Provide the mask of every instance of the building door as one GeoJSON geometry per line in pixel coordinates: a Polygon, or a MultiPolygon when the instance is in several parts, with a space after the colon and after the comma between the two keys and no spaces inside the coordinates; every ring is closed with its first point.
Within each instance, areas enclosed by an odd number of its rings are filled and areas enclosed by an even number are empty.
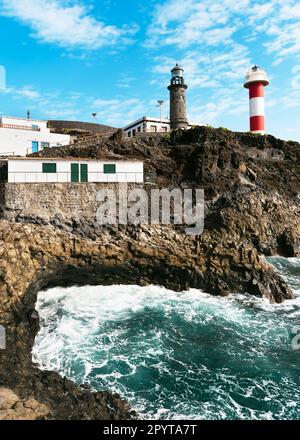
{"type": "Polygon", "coordinates": [[[80,178],[81,182],[88,182],[88,165],[86,164],[81,164],[80,167],[80,178]]]}
{"type": "Polygon", "coordinates": [[[78,163],[72,163],[71,166],[71,182],[88,182],[88,165],[86,164],[80,164],[80,167],[78,163]]]}
{"type": "Polygon", "coordinates": [[[32,153],[36,153],[38,152],[38,148],[39,144],[37,141],[32,141],[32,153]]]}
{"type": "Polygon", "coordinates": [[[77,163],[72,163],[71,166],[71,182],[79,182],[79,164],[77,163]]]}

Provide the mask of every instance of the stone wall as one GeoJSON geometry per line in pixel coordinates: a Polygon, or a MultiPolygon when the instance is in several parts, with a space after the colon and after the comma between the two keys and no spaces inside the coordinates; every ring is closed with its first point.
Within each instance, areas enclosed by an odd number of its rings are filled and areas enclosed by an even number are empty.
{"type": "MultiPolygon", "coordinates": [[[[57,216],[66,219],[76,218],[95,219],[98,204],[96,198],[98,191],[103,188],[112,190],[117,194],[119,184],[112,183],[88,183],[38,184],[23,184],[8,183],[4,184],[0,184],[0,208],[1,216],[8,220],[13,220],[19,217],[37,217],[41,219],[50,220],[57,216]]],[[[144,185],[138,184],[128,184],[128,190],[137,187],[141,187],[144,185]]]]}
{"type": "Polygon", "coordinates": [[[0,182],[0,211],[1,215],[2,213],[5,208],[5,184],[0,182]]]}

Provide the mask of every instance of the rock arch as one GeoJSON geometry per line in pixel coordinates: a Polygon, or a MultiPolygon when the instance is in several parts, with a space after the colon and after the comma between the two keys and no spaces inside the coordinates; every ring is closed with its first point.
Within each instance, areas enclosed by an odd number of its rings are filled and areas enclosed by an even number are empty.
{"type": "Polygon", "coordinates": [[[280,277],[274,274],[270,267],[261,262],[255,250],[248,244],[242,242],[238,248],[233,238],[221,243],[216,233],[213,240],[211,235],[204,233],[201,239],[184,235],[172,228],[152,227],[103,230],[98,232],[93,239],[50,226],[0,221],[0,325],[5,326],[7,337],[7,349],[0,351],[0,384],[13,389],[23,403],[33,400],[38,403],[30,404],[38,409],[41,404],[42,411],[33,410],[32,417],[113,419],[135,417],[127,402],[109,392],[93,393],[61,377],[57,373],[40,371],[32,362],[31,351],[39,326],[35,305],[38,292],[48,287],[91,284],[158,284],[176,290],[197,287],[215,294],[225,295],[233,291],[245,291],[277,301],[291,297],[291,292],[280,277]]]}

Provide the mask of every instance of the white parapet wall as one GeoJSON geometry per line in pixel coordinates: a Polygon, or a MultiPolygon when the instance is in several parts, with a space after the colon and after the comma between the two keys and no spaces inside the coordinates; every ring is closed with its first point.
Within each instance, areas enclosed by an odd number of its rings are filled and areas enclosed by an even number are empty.
{"type": "Polygon", "coordinates": [[[17,158],[13,159],[8,159],[8,183],[85,183],[89,182],[98,183],[143,183],[144,179],[144,169],[143,162],[133,161],[104,161],[77,159],[44,158],[17,158]]]}

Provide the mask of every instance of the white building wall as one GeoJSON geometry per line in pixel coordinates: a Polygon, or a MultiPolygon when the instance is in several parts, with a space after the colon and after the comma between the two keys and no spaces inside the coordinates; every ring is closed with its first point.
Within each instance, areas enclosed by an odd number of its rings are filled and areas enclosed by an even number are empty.
{"type": "Polygon", "coordinates": [[[165,132],[163,131],[169,132],[170,130],[170,121],[165,119],[159,120],[161,119],[153,118],[142,118],[125,127],[123,130],[127,135],[129,137],[133,137],[138,134],[142,132],[165,132]]]}
{"type": "Polygon", "coordinates": [[[163,132],[166,130],[168,133],[170,130],[170,123],[163,122],[159,122],[147,121],[146,124],[146,131],[149,132],[154,132],[153,127],[157,128],[156,129],[156,132],[163,132]]]}
{"type": "Polygon", "coordinates": [[[0,120],[0,155],[18,155],[23,156],[32,153],[32,142],[38,142],[38,151],[42,150],[42,143],[49,144],[50,147],[66,145],[70,144],[70,136],[56,133],[51,133],[47,126],[47,121],[30,120],[7,117],[2,117],[0,120]],[[40,131],[27,129],[26,128],[32,128],[33,125],[39,127],[40,131]]]}
{"type": "Polygon", "coordinates": [[[28,154],[32,153],[32,142],[34,141],[39,143],[39,152],[42,148],[42,142],[49,143],[50,147],[66,145],[70,145],[70,136],[53,133],[47,133],[23,130],[15,129],[8,129],[0,127],[0,155],[17,155],[24,156],[28,154]]]}
{"type": "Polygon", "coordinates": [[[88,182],[94,183],[101,182],[138,183],[143,183],[144,179],[143,162],[137,162],[92,161],[52,160],[32,160],[28,159],[24,160],[18,160],[8,159],[8,183],[58,183],[71,182],[71,164],[75,163],[79,165],[79,169],[81,164],[87,164],[88,168],[88,182]],[[56,163],[56,173],[43,173],[43,163],[56,163]],[[116,174],[108,174],[104,173],[104,164],[112,164],[116,165],[116,174]]]}

